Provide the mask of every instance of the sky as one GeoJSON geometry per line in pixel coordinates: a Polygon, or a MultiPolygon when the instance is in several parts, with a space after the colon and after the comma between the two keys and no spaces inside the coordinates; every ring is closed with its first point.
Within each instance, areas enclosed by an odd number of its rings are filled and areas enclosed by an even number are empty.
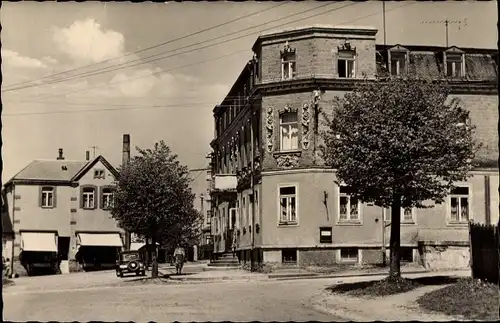
{"type": "MultiPolygon", "coordinates": [[[[0,17],[2,25],[2,94],[3,182],[9,179],[34,159],[56,159],[60,147],[68,160],[83,160],[86,151],[97,145],[96,155],[102,154],[113,166],[120,166],[123,134],[131,134],[131,147],[152,148],[155,143],[163,139],[189,168],[203,168],[207,163],[205,156],[211,151],[209,143],[213,138],[212,108],[222,101],[246,63],[252,56],[251,47],[260,33],[279,29],[317,24],[371,26],[378,28],[377,43],[383,43],[382,1],[370,1],[362,3],[344,2],[229,2],[107,3],[90,1],[81,3],[29,2],[3,2],[0,17]]],[[[449,24],[449,44],[461,47],[497,48],[497,5],[495,1],[478,2],[474,1],[416,2],[386,2],[386,44],[445,45],[445,28],[443,24],[423,22],[447,20],[463,22],[449,24]]]]}

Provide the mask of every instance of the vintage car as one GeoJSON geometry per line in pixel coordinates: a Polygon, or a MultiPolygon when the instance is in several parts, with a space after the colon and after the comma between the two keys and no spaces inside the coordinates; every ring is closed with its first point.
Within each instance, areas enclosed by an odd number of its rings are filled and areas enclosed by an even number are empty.
{"type": "Polygon", "coordinates": [[[116,273],[117,277],[123,277],[127,273],[134,273],[137,275],[145,276],[146,267],[143,258],[143,254],[138,251],[123,251],[125,252],[120,252],[119,257],[117,261],[116,273]]]}

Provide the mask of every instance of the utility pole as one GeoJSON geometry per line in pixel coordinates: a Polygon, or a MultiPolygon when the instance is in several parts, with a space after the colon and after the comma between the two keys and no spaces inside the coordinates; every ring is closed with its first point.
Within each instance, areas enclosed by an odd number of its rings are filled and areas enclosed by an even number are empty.
{"type": "Polygon", "coordinates": [[[423,24],[443,24],[445,25],[446,43],[446,48],[450,47],[449,46],[449,24],[458,24],[458,29],[460,30],[461,29],[461,25],[464,24],[464,27],[467,26],[467,17],[463,20],[448,20],[446,17],[445,20],[424,21],[420,22],[423,24]]]}

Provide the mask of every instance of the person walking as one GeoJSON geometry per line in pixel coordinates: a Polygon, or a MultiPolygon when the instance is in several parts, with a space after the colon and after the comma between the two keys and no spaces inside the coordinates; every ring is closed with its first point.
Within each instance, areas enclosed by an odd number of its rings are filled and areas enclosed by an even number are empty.
{"type": "Polygon", "coordinates": [[[11,267],[11,263],[9,258],[7,258],[4,263],[4,277],[7,278],[12,278],[11,267]]]}
{"type": "Polygon", "coordinates": [[[176,267],[176,273],[177,275],[181,274],[183,266],[185,259],[185,253],[184,248],[181,247],[180,244],[177,244],[177,246],[174,252],[174,255],[176,267]]]}

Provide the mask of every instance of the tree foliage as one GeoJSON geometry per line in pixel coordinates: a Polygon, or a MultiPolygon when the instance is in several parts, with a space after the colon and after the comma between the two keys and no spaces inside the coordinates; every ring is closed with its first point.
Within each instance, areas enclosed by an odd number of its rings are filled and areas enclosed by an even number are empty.
{"type": "Polygon", "coordinates": [[[168,248],[178,243],[184,244],[194,240],[198,236],[201,219],[201,214],[195,209],[193,204],[195,196],[191,191],[189,173],[187,167],[180,164],[176,156],[164,142],[160,141],[154,145],[154,149],[144,149],[137,148],[138,154],[126,165],[122,166],[114,198],[114,204],[111,214],[121,227],[130,232],[135,233],[140,237],[152,239],[153,243],[158,242],[168,248]]]}
{"type": "Polygon", "coordinates": [[[382,82],[367,82],[341,98],[335,98],[331,116],[325,114],[327,129],[323,134],[324,143],[321,150],[325,163],[336,170],[337,182],[350,187],[352,196],[358,197],[362,202],[371,203],[384,208],[391,207],[393,216],[392,226],[398,226],[397,231],[391,230],[391,240],[396,233],[398,241],[391,241],[391,248],[397,243],[399,249],[399,223],[400,209],[412,207],[422,208],[427,207],[423,202],[429,200],[441,204],[452,188],[454,182],[465,180],[473,166],[472,161],[479,146],[473,139],[474,127],[469,124],[469,112],[462,107],[459,99],[449,97],[449,92],[443,84],[431,83],[415,80],[394,79],[382,82]]]}

